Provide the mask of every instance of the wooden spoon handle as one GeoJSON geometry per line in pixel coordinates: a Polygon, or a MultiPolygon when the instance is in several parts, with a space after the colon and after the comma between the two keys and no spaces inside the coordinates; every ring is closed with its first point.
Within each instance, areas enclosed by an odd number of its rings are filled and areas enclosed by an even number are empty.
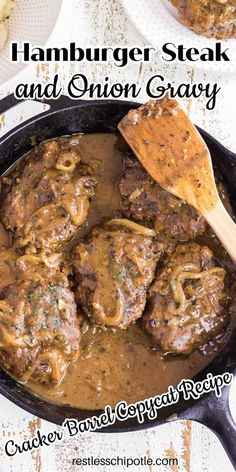
{"type": "Polygon", "coordinates": [[[226,210],[224,206],[220,200],[219,200],[217,204],[214,209],[210,212],[204,213],[204,217],[212,228],[226,250],[231,257],[235,264],[236,262],[236,225],[226,210]]]}

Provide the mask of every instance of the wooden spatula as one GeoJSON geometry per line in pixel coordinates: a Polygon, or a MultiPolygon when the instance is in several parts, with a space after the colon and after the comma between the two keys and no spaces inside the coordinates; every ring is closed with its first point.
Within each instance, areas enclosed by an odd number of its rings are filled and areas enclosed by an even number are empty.
{"type": "Polygon", "coordinates": [[[167,191],[185,201],[197,209],[206,219],[235,263],[236,263],[236,225],[225,209],[219,197],[215,182],[210,153],[199,133],[176,101],[165,96],[162,100],[150,101],[136,110],[131,110],[121,121],[118,126],[121,133],[143,166],[152,178],[167,191]]]}

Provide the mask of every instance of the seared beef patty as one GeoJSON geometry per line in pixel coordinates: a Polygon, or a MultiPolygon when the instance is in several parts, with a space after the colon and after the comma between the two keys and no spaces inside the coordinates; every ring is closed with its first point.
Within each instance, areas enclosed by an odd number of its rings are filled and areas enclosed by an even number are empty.
{"type": "Polygon", "coordinates": [[[235,0],[171,0],[174,5],[178,8],[181,21],[187,26],[197,33],[210,37],[215,37],[219,39],[231,38],[236,38],[236,5],[235,0]]]}
{"type": "Polygon", "coordinates": [[[163,189],[156,183],[152,179],[141,165],[135,158],[127,157],[125,160],[125,167],[123,176],[119,185],[119,189],[122,196],[122,205],[125,215],[132,218],[137,221],[143,221],[148,223],[155,228],[158,232],[176,239],[183,241],[193,238],[199,234],[203,233],[206,227],[204,218],[197,213],[192,207],[163,189]]]}
{"type": "Polygon", "coordinates": [[[143,318],[143,326],[152,337],[156,345],[165,352],[176,354],[190,354],[194,349],[216,337],[227,325],[230,320],[224,305],[227,301],[227,296],[224,289],[225,270],[216,266],[211,250],[205,246],[201,246],[195,243],[180,244],[169,257],[163,269],[157,274],[156,279],[149,291],[147,308],[143,318]]]}
{"type": "Polygon", "coordinates": [[[79,226],[83,224],[87,216],[89,205],[89,200],[94,194],[96,183],[91,168],[80,161],[80,157],[74,145],[78,137],[63,138],[43,143],[35,148],[23,161],[19,163],[10,175],[2,179],[1,200],[0,212],[3,224],[7,230],[11,230],[14,234],[16,246],[25,248],[28,253],[49,253],[58,249],[62,243],[66,242],[74,236],[79,226]]]}
{"type": "Polygon", "coordinates": [[[76,312],[76,305],[73,293],[69,290],[67,279],[61,276],[42,281],[26,280],[14,285],[10,285],[1,292],[0,305],[0,357],[1,365],[16,378],[23,382],[31,378],[40,382],[59,384],[64,376],[69,362],[75,359],[78,353],[78,346],[80,335],[76,312]]]}
{"type": "Polygon", "coordinates": [[[145,305],[147,290],[154,277],[157,262],[163,249],[163,244],[156,241],[151,237],[135,233],[121,227],[113,227],[105,226],[95,228],[84,242],[79,243],[74,251],[73,262],[73,267],[76,280],[76,299],[79,305],[95,324],[105,324],[125,328],[133,321],[141,317],[145,305]]]}
{"type": "Polygon", "coordinates": [[[0,297],[3,290],[11,285],[19,283],[26,280],[43,281],[46,279],[53,280],[58,277],[63,278],[68,286],[67,278],[68,274],[68,269],[67,264],[63,264],[63,254],[51,254],[50,256],[40,255],[34,255],[22,254],[13,248],[11,248],[0,250],[0,297]]]}

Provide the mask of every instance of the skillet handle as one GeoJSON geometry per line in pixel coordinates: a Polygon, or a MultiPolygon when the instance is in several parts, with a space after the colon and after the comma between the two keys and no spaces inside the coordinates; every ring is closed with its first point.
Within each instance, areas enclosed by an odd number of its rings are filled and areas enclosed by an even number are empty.
{"type": "MultiPolygon", "coordinates": [[[[11,94],[1,100],[0,101],[0,115],[5,113],[12,108],[20,103],[26,102],[29,101],[34,102],[34,101],[38,102],[42,104],[46,104],[50,106],[50,110],[57,110],[63,108],[69,108],[75,106],[75,104],[79,102],[80,104],[82,103],[89,102],[85,100],[73,100],[68,97],[69,96],[61,95],[57,100],[43,99],[42,100],[36,99],[31,100],[33,99],[28,100],[24,99],[20,100],[15,98],[14,94],[11,94]]],[[[46,113],[47,111],[46,110],[41,113],[46,113]]]]}
{"type": "Polygon", "coordinates": [[[17,100],[14,96],[14,94],[11,94],[0,100],[0,115],[4,114],[6,112],[18,104],[23,102],[23,100],[17,100]]]}
{"type": "Polygon", "coordinates": [[[194,405],[178,415],[178,419],[189,419],[200,423],[212,430],[217,436],[224,448],[236,471],[236,424],[231,415],[229,404],[229,394],[230,390],[234,386],[228,386],[223,388],[221,397],[217,398],[214,393],[210,394],[194,405]]]}

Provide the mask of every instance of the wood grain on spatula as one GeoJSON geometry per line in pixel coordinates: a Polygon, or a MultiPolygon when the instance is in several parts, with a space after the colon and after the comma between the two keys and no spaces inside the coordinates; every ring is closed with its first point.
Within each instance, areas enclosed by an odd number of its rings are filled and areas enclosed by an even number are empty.
{"type": "Polygon", "coordinates": [[[149,175],[166,190],[193,206],[203,215],[219,238],[232,259],[236,262],[236,226],[224,207],[219,197],[215,182],[210,152],[198,131],[181,108],[177,101],[169,99],[166,95],[162,100],[151,101],[135,110],[130,110],[118,125],[119,130],[149,175]]]}

